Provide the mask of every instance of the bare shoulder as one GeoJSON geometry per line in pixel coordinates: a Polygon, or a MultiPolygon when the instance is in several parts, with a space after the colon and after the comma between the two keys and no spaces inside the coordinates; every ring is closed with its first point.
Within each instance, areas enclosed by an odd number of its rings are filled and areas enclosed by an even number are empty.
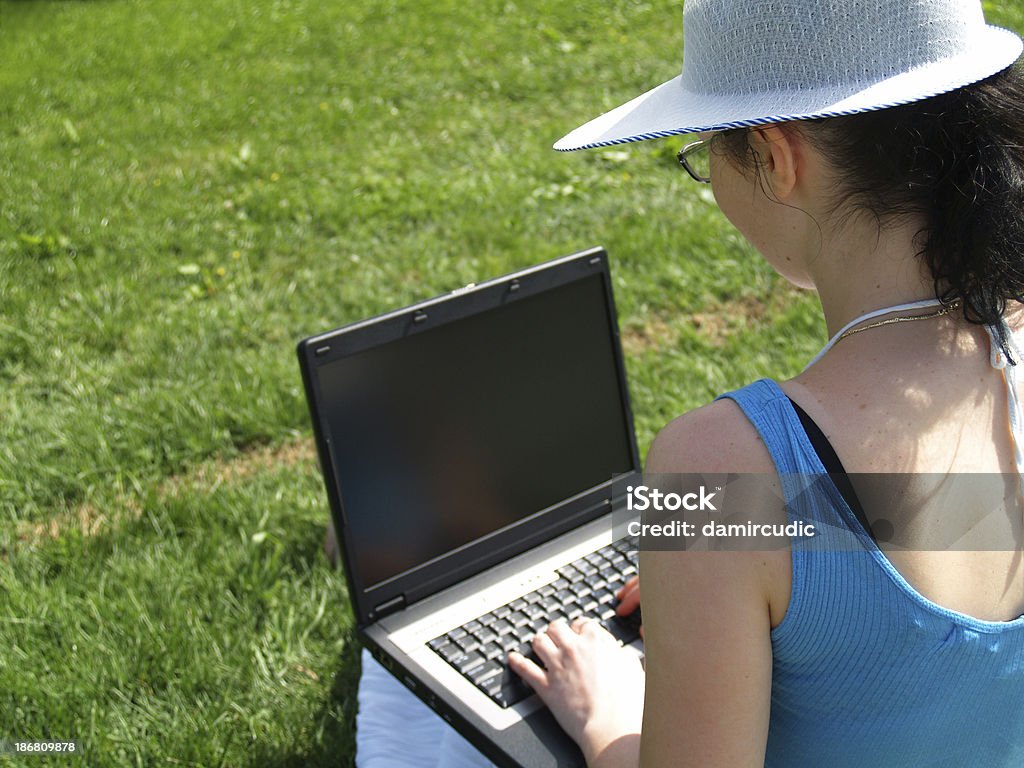
{"type": "MultiPolygon", "coordinates": [[[[640,557],[648,676],[641,744],[641,764],[712,768],[763,767],[771,700],[771,629],[785,612],[789,588],[789,558],[786,552],[688,551],[642,551],[640,557]],[[698,722],[699,728],[679,728],[679,722],[698,722]]],[[[722,399],[678,417],[661,430],[648,452],[647,471],[652,473],[774,472],[772,461],[756,430],[734,402],[722,399]]]]}
{"type": "MultiPolygon", "coordinates": [[[[681,415],[664,427],[655,438],[648,453],[646,471],[651,474],[694,473],[725,473],[776,474],[774,463],[758,432],[734,401],[722,399],[681,415]]],[[[666,583],[694,583],[695,575],[691,569],[699,567],[704,578],[710,574],[720,582],[728,581],[737,590],[767,602],[771,626],[778,626],[787,611],[792,583],[791,560],[788,549],[780,548],[758,552],[725,554],[717,559],[677,558],[668,553],[648,553],[648,573],[666,569],[666,583]]],[[[747,500],[752,518],[772,511],[777,502],[774,497],[765,497],[765,510],[756,509],[758,500],[747,500]]]]}
{"type": "Polygon", "coordinates": [[[652,444],[647,457],[647,471],[654,473],[693,472],[736,472],[767,473],[775,471],[773,462],[759,434],[734,401],[722,399],[711,403],[677,417],[659,432],[652,444]]]}

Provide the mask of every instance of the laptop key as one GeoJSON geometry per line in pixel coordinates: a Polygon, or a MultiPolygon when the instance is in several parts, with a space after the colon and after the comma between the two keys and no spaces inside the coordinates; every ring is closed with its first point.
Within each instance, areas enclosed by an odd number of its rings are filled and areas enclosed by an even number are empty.
{"type": "MultiPolygon", "coordinates": [[[[502,646],[496,642],[492,641],[483,646],[480,651],[488,661],[502,657],[505,652],[502,646]]],[[[498,638],[495,634],[495,640],[498,638]]]]}
{"type": "Polygon", "coordinates": [[[487,628],[483,628],[475,635],[482,645],[492,643],[498,639],[498,633],[492,628],[488,627],[487,628]]]}
{"type": "Polygon", "coordinates": [[[558,570],[559,575],[571,582],[575,581],[583,577],[573,565],[568,565],[558,570]]]}
{"type": "Polygon", "coordinates": [[[616,616],[602,622],[602,625],[623,645],[630,643],[639,637],[638,631],[634,628],[628,626],[616,616]]]}
{"type": "Polygon", "coordinates": [[[434,650],[444,659],[451,664],[456,665],[456,662],[465,658],[465,653],[455,643],[447,643],[434,650]]]}
{"type": "Polygon", "coordinates": [[[465,675],[475,684],[479,686],[490,678],[496,676],[501,676],[505,670],[505,665],[497,660],[489,660],[473,669],[465,675]]]}
{"type": "Polygon", "coordinates": [[[556,589],[552,583],[540,587],[537,591],[543,599],[544,598],[549,597],[555,593],[556,589]]]}
{"type": "Polygon", "coordinates": [[[522,629],[501,637],[499,642],[506,654],[511,651],[524,642],[524,638],[529,638],[534,634],[529,627],[523,627],[522,629]]]}
{"type": "Polygon", "coordinates": [[[584,582],[578,582],[580,583],[573,584],[570,589],[575,595],[578,600],[592,594],[592,588],[584,582]]]}
{"type": "Polygon", "coordinates": [[[493,629],[501,636],[510,632],[514,629],[514,625],[508,620],[503,618],[495,622],[493,629]]]}
{"type": "MultiPolygon", "coordinates": [[[[512,623],[513,627],[518,628],[526,624],[529,620],[529,616],[524,612],[517,610],[508,616],[508,620],[512,623]]],[[[526,608],[525,604],[522,608],[526,608]]]]}
{"type": "Polygon", "coordinates": [[[496,668],[489,667],[479,678],[478,687],[498,703],[503,706],[507,706],[502,695],[503,688],[511,688],[517,683],[522,684],[520,678],[503,663],[495,661],[496,668]]]}
{"type": "Polygon", "coordinates": [[[547,597],[542,600],[541,605],[549,614],[554,611],[556,611],[561,604],[559,600],[554,595],[547,597]]]}
{"type": "Polygon", "coordinates": [[[527,696],[532,692],[529,688],[514,672],[509,672],[515,679],[502,684],[501,689],[493,697],[503,708],[507,709],[515,705],[527,696]]]}
{"type": "Polygon", "coordinates": [[[598,573],[586,578],[585,582],[592,590],[596,590],[606,585],[607,581],[598,573]]]}
{"type": "Polygon", "coordinates": [[[545,615],[545,610],[541,604],[532,604],[527,606],[524,612],[530,621],[531,620],[541,617],[545,615]]]}
{"type": "Polygon", "coordinates": [[[505,618],[510,614],[512,609],[508,605],[504,605],[494,610],[493,613],[499,620],[505,618]]]}
{"type": "Polygon", "coordinates": [[[521,642],[525,642],[531,638],[535,633],[535,631],[529,624],[516,628],[512,634],[521,642]]]}
{"type": "Polygon", "coordinates": [[[481,653],[473,653],[467,655],[463,661],[455,665],[458,670],[464,675],[469,675],[473,670],[487,662],[485,658],[481,653]]]}
{"type": "Polygon", "coordinates": [[[500,692],[503,685],[503,676],[500,674],[484,678],[477,686],[486,694],[494,700],[500,692]]]}
{"type": "Polygon", "coordinates": [[[534,651],[532,643],[526,642],[514,649],[516,651],[526,658],[542,668],[545,668],[543,663],[539,658],[534,651]]]}

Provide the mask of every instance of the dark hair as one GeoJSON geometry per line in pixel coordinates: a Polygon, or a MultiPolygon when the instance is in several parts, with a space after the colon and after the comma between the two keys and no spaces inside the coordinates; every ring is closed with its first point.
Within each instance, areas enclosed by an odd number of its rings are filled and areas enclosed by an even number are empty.
{"type": "MultiPolygon", "coordinates": [[[[936,297],[947,303],[960,298],[967,321],[1003,327],[1000,321],[1009,300],[1024,302],[1024,76],[1013,66],[981,82],[915,103],[855,115],[794,123],[817,149],[829,157],[839,176],[835,211],[872,214],[881,225],[899,215],[924,215],[927,223],[915,241],[934,281],[936,297]]],[[[743,169],[753,166],[746,128],[722,133],[715,147],[743,169]]]]}

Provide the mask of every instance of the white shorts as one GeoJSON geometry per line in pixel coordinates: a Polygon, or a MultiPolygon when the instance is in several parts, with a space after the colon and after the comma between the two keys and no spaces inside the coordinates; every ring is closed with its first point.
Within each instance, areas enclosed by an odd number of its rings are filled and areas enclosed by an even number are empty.
{"type": "Polygon", "coordinates": [[[362,652],[362,673],[359,685],[356,736],[356,768],[494,768],[493,764],[439,716],[431,710],[372,658],[365,648],[362,652]]]}

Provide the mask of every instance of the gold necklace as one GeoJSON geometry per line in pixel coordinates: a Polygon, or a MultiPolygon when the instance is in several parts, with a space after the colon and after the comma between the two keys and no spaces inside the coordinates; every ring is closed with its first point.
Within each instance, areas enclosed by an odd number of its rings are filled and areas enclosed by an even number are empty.
{"type": "Polygon", "coordinates": [[[937,311],[920,315],[894,317],[850,329],[841,334],[836,340],[836,343],[849,336],[874,328],[892,324],[937,318],[959,309],[961,303],[959,299],[948,305],[943,306],[937,311]]]}

